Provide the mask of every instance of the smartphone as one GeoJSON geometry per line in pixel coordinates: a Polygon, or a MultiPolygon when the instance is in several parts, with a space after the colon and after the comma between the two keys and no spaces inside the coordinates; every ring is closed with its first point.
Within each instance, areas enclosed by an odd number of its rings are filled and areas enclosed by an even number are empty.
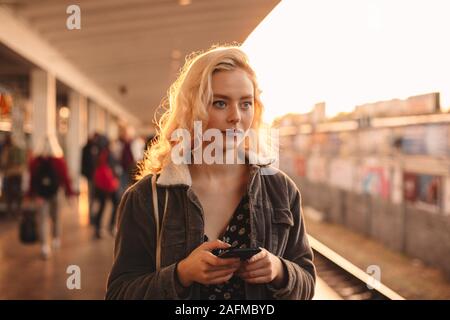
{"type": "Polygon", "coordinates": [[[228,249],[220,250],[222,251],[216,255],[221,258],[239,258],[242,260],[247,260],[251,258],[254,255],[260,252],[262,250],[258,248],[232,248],[228,249]]]}

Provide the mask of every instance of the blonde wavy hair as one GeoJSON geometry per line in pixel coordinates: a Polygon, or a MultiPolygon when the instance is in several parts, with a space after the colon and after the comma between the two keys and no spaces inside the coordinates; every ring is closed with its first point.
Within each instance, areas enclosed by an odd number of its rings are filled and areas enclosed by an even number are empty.
{"type": "Polygon", "coordinates": [[[159,121],[156,121],[156,137],[152,143],[148,145],[142,161],[138,163],[136,178],[138,180],[149,174],[159,174],[170,161],[171,151],[178,141],[170,141],[173,132],[177,129],[187,129],[193,138],[194,121],[208,122],[208,107],[211,103],[213,98],[212,83],[212,77],[215,72],[222,70],[229,70],[242,69],[247,73],[254,86],[254,116],[251,128],[258,130],[262,122],[263,105],[260,99],[260,90],[256,79],[256,75],[249,63],[247,55],[236,45],[230,46],[215,46],[204,52],[196,52],[189,55],[176,80],[169,88],[167,96],[163,101],[160,107],[165,110],[159,121]]]}

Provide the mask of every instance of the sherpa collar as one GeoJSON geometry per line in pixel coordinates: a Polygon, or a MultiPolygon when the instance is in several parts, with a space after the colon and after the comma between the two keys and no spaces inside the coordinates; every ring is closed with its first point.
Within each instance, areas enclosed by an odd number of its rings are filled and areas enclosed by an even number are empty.
{"type": "Polygon", "coordinates": [[[192,179],[189,170],[188,166],[185,164],[178,164],[180,165],[175,164],[171,161],[161,172],[159,176],[156,181],[157,185],[165,186],[178,185],[186,185],[190,187],[192,186],[192,179]]]}
{"type": "MultiPolygon", "coordinates": [[[[190,172],[187,164],[175,164],[171,160],[167,166],[162,170],[156,182],[160,186],[186,185],[190,187],[192,186],[192,180],[190,172]]],[[[263,167],[269,165],[275,161],[261,156],[257,156],[256,159],[255,164],[250,164],[254,169],[258,169],[259,167],[263,167]]]]}

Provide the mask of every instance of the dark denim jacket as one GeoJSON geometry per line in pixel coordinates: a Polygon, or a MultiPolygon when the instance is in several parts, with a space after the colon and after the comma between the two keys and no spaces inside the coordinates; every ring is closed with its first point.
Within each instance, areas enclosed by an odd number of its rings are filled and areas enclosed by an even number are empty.
{"type": "MultiPolygon", "coordinates": [[[[113,266],[108,279],[106,299],[199,299],[199,284],[194,283],[185,295],[177,280],[175,272],[176,264],[202,243],[204,239],[204,221],[200,202],[191,188],[192,182],[187,165],[177,165],[170,163],[157,178],[159,211],[162,216],[166,187],[169,193],[169,201],[162,228],[162,238],[161,269],[155,273],[155,227],[153,213],[151,175],[146,176],[127,190],[122,199],[119,207],[118,232],[115,245],[113,266]]],[[[248,186],[251,232],[251,246],[256,247],[263,247],[272,253],[280,257],[285,269],[287,279],[285,288],[275,289],[270,284],[246,285],[247,299],[311,299],[314,294],[316,276],[312,251],[309,245],[301,209],[301,195],[293,181],[284,172],[269,167],[277,172],[272,175],[261,174],[264,166],[251,164],[250,179],[248,186]]]]}

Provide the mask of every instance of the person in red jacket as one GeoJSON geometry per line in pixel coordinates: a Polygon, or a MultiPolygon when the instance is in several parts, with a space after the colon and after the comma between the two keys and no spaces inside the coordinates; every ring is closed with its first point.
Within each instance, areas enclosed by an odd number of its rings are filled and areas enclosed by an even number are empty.
{"type": "Polygon", "coordinates": [[[40,230],[41,250],[41,254],[44,259],[47,259],[51,253],[49,229],[49,217],[52,224],[52,228],[51,233],[53,238],[52,243],[53,249],[57,249],[60,247],[61,225],[61,220],[59,214],[58,192],[61,187],[64,187],[66,196],[69,197],[74,195],[71,184],[66,163],[61,149],[55,137],[50,135],[44,138],[29,166],[30,172],[30,182],[28,196],[36,202],[38,209],[40,230]]]}
{"type": "Polygon", "coordinates": [[[97,166],[94,173],[94,183],[96,191],[95,195],[99,202],[99,208],[95,218],[95,238],[101,238],[101,233],[102,219],[105,206],[107,200],[110,199],[113,205],[109,228],[112,235],[115,233],[115,220],[116,212],[119,202],[117,191],[119,187],[119,181],[116,176],[113,169],[113,157],[110,151],[109,147],[104,147],[101,151],[98,160],[97,166]]]}

